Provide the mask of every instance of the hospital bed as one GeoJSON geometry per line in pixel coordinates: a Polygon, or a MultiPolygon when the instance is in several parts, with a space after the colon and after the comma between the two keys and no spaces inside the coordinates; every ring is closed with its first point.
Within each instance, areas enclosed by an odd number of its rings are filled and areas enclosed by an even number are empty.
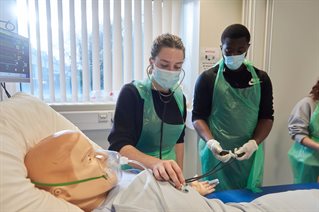
{"type": "MultiPolygon", "coordinates": [[[[67,129],[72,130],[79,130],[76,126],[54,110],[48,105],[37,98],[27,94],[21,93],[17,93],[10,99],[0,102],[0,194],[0,211],[11,211],[9,212],[20,211],[73,211],[78,212],[82,210],[74,205],[57,198],[46,191],[35,188],[27,177],[27,171],[24,165],[24,158],[28,150],[44,138],[56,132],[67,129]]],[[[226,191],[227,196],[245,196],[248,198],[252,196],[256,197],[262,194],[252,194],[244,190],[238,191],[226,191]]],[[[210,198],[220,198],[223,200],[225,193],[219,192],[207,196],[210,198]]],[[[275,192],[275,187],[269,189],[275,192]]],[[[267,192],[266,186],[263,191],[267,192]]],[[[318,184],[314,186],[318,189],[318,184]]],[[[97,144],[92,142],[93,146],[97,144]]]]}

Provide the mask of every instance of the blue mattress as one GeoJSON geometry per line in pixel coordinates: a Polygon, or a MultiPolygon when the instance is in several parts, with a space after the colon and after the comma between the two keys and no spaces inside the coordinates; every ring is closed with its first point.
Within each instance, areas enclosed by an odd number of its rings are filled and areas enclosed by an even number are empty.
{"type": "Polygon", "coordinates": [[[210,199],[215,198],[219,199],[225,203],[230,202],[249,202],[253,200],[258,197],[262,196],[266,194],[275,193],[292,190],[311,189],[319,189],[319,183],[309,183],[305,184],[295,184],[281,185],[269,186],[261,187],[262,191],[262,192],[258,193],[254,193],[251,191],[247,189],[233,190],[229,190],[218,192],[214,192],[206,196],[206,197],[210,199]]]}

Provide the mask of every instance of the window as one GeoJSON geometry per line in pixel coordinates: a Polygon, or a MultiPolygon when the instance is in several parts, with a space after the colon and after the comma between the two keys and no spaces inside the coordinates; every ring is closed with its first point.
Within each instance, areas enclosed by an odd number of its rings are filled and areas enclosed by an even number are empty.
{"type": "Polygon", "coordinates": [[[30,53],[32,78],[30,84],[22,83],[22,91],[30,93],[48,102],[84,102],[92,100],[92,95],[104,94],[108,96],[112,93],[116,95],[124,83],[128,83],[134,79],[141,79],[145,77],[152,40],[158,35],[164,32],[169,32],[179,35],[181,34],[181,12],[182,5],[181,0],[45,0],[17,0],[18,16],[18,27],[19,33],[30,38],[30,53]]]}

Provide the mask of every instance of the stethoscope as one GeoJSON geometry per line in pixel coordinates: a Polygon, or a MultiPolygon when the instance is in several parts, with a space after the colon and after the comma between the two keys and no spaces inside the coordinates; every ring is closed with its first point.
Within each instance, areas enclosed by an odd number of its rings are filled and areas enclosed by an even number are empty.
{"type": "MultiPolygon", "coordinates": [[[[224,163],[221,161],[210,170],[206,173],[202,175],[189,178],[185,180],[185,184],[183,184],[181,188],[179,190],[185,193],[186,193],[189,191],[187,187],[189,186],[189,184],[195,181],[197,181],[205,177],[207,177],[214,174],[220,170],[228,166],[236,160],[235,158],[231,158],[230,160],[225,163],[224,163]]],[[[210,184],[219,183],[219,180],[217,179],[213,179],[215,180],[209,181],[210,184]]],[[[174,187],[176,187],[174,183],[170,180],[169,183],[174,187]]]]}
{"type": "Polygon", "coordinates": [[[210,170],[204,174],[199,176],[192,177],[187,179],[185,179],[185,183],[187,184],[201,179],[209,176],[214,174],[225,167],[231,164],[235,159],[233,158],[231,159],[227,162],[225,163],[221,162],[221,161],[210,170]]]}
{"type": "MultiPolygon", "coordinates": [[[[236,158],[237,157],[240,157],[244,155],[246,153],[242,153],[237,155],[234,157],[233,157],[228,161],[224,163],[225,162],[220,161],[210,170],[202,175],[189,178],[185,180],[185,184],[190,183],[212,175],[224,168],[228,166],[236,160],[236,158]]],[[[221,153],[226,154],[230,154],[230,150],[228,151],[224,151],[221,153]]]]}

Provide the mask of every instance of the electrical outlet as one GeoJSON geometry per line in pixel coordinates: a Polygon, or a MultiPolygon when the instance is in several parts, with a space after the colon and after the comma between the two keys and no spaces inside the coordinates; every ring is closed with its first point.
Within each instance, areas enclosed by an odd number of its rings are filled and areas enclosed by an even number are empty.
{"type": "Polygon", "coordinates": [[[109,121],[108,118],[108,114],[106,113],[99,113],[98,116],[98,122],[108,122],[109,121]]]}

